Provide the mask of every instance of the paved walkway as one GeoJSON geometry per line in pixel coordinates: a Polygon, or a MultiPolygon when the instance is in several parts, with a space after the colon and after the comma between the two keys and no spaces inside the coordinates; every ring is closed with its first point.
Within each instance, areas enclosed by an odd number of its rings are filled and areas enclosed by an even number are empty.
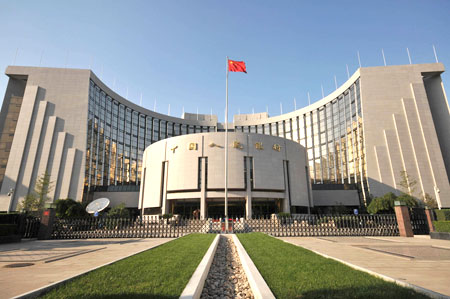
{"type": "Polygon", "coordinates": [[[280,237],[280,239],[288,242],[344,261],[370,270],[374,272],[431,290],[443,294],[450,296],[450,241],[431,239],[419,236],[414,238],[392,237],[280,237]]]}
{"type": "Polygon", "coordinates": [[[0,245],[0,298],[10,298],[33,290],[61,280],[69,278],[99,266],[103,265],[144,250],[149,249],[172,240],[172,238],[150,238],[146,239],[102,239],[68,240],[26,241],[20,243],[4,244],[0,245]],[[18,264],[32,264],[25,267],[13,267],[18,264]]]}

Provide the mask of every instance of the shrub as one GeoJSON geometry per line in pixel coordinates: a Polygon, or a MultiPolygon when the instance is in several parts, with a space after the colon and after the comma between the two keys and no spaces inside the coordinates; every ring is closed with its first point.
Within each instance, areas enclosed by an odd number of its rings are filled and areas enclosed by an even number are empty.
{"type": "Polygon", "coordinates": [[[414,207],[418,207],[418,202],[415,198],[410,195],[404,193],[397,197],[396,201],[404,202],[403,203],[407,206],[411,208],[414,207]]]}
{"type": "Polygon", "coordinates": [[[162,219],[169,219],[173,217],[173,214],[169,214],[171,213],[167,214],[164,214],[159,217],[162,219]]]}
{"type": "Polygon", "coordinates": [[[0,236],[6,236],[13,235],[17,233],[17,225],[13,224],[0,224],[0,236]]]}
{"type": "Polygon", "coordinates": [[[88,215],[88,214],[85,210],[85,209],[81,203],[73,200],[73,199],[68,198],[66,199],[60,199],[55,202],[56,206],[56,216],[61,218],[78,217],[83,217],[88,215]]]}
{"type": "Polygon", "coordinates": [[[126,207],[124,202],[110,209],[107,215],[110,218],[128,218],[130,217],[130,213],[126,207]]]}
{"type": "Polygon", "coordinates": [[[437,218],[438,221],[449,221],[450,219],[450,209],[444,209],[438,210],[436,209],[435,211],[437,218]]]}
{"type": "Polygon", "coordinates": [[[450,234],[450,221],[433,221],[434,226],[437,232],[449,232],[450,234]]]}
{"type": "Polygon", "coordinates": [[[284,218],[292,216],[289,214],[291,213],[281,212],[276,215],[280,218],[283,218],[284,216],[284,218]]]}
{"type": "Polygon", "coordinates": [[[367,208],[367,210],[370,214],[385,213],[391,213],[393,212],[394,202],[397,198],[397,197],[394,193],[390,192],[380,197],[377,197],[373,199],[372,200],[367,208]]]}

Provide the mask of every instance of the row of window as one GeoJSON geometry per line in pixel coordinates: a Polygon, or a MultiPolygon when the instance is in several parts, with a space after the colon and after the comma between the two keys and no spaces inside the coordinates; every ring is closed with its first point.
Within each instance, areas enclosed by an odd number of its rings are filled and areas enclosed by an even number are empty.
{"type": "Polygon", "coordinates": [[[141,177],[142,159],[144,149],[154,142],[173,136],[205,132],[213,132],[217,129],[213,126],[203,126],[182,124],[152,117],[134,110],[112,99],[91,80],[89,93],[87,149],[86,154],[85,187],[98,186],[139,184],[141,177]]]}
{"type": "MultiPolygon", "coordinates": [[[[205,132],[216,132],[216,126],[201,126],[176,123],[146,115],[132,109],[113,99],[91,81],[89,94],[87,147],[86,156],[85,187],[98,186],[139,184],[141,178],[142,158],[144,149],[154,142],[173,136],[205,132]]],[[[349,184],[364,181],[366,165],[364,156],[360,92],[359,79],[352,86],[337,98],[317,109],[301,115],[278,122],[247,126],[235,126],[235,132],[256,133],[277,136],[297,141],[306,148],[311,179],[313,183],[328,183],[349,184]]]]}
{"type": "Polygon", "coordinates": [[[234,130],[238,132],[263,134],[282,137],[298,142],[307,149],[311,181],[315,183],[345,183],[349,184],[359,182],[365,178],[365,162],[364,155],[360,92],[359,79],[347,90],[337,98],[313,111],[291,118],[282,121],[258,125],[244,126],[236,126],[234,130]]]}

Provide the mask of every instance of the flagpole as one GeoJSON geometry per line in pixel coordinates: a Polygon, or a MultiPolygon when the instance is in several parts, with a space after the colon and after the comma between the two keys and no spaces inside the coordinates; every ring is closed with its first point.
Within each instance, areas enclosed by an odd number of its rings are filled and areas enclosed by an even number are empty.
{"type": "Polygon", "coordinates": [[[226,71],[226,97],[225,118],[225,145],[224,143],[225,151],[225,185],[224,189],[225,193],[225,231],[228,232],[228,78],[229,68],[228,55],[226,58],[226,66],[227,64],[226,71]]]}

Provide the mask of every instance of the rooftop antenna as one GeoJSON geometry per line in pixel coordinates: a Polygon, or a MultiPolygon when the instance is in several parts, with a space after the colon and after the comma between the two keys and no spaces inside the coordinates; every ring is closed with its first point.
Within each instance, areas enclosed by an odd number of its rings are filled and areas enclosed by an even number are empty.
{"type": "Polygon", "coordinates": [[[296,102],[296,98],[294,96],[294,110],[297,110],[296,102]]]}
{"type": "Polygon", "coordinates": [[[336,75],[334,75],[335,87],[337,91],[338,87],[336,75]]]}
{"type": "Polygon", "coordinates": [[[168,105],[168,116],[170,116],[170,102],[168,105]]]}
{"type": "Polygon", "coordinates": [[[280,101],[280,113],[282,116],[283,112],[282,108],[282,104],[280,101]]]}
{"type": "Polygon", "coordinates": [[[140,98],[140,105],[142,108],[142,101],[143,95],[141,91],[140,98]]]}
{"type": "Polygon", "coordinates": [[[67,68],[69,56],[69,49],[67,52],[65,63],[65,68],[67,68]]]}
{"type": "Polygon", "coordinates": [[[361,63],[359,49],[357,52],[359,66],[361,69],[361,63]]]}
{"type": "Polygon", "coordinates": [[[154,106],[153,111],[156,112],[156,97],[154,101],[154,106]]]}
{"type": "Polygon", "coordinates": [[[43,57],[44,49],[43,51],[42,49],[39,63],[39,67],[41,67],[41,65],[43,57]]]}
{"type": "Polygon", "coordinates": [[[381,50],[384,63],[384,66],[388,65],[386,63],[386,61],[384,51],[382,48],[381,50]]]}
{"type": "Polygon", "coordinates": [[[323,85],[321,84],[321,85],[322,98],[324,98],[324,94],[323,85]]]}
{"type": "Polygon", "coordinates": [[[406,48],[407,52],[410,66],[412,63],[412,62],[410,54],[408,47],[406,48]]]}
{"type": "Polygon", "coordinates": [[[435,47],[436,46],[432,45],[435,58],[436,63],[440,62],[438,60],[438,59],[435,47]]]}
{"type": "Polygon", "coordinates": [[[346,64],[346,67],[348,79],[349,79],[350,76],[349,71],[348,64],[346,64]]]}
{"type": "Polygon", "coordinates": [[[310,94],[311,93],[307,92],[308,98],[308,105],[311,105],[310,94]]]}
{"type": "Polygon", "coordinates": [[[252,109],[252,114],[255,114],[254,107],[252,109]]]}
{"type": "Polygon", "coordinates": [[[210,115],[212,119],[212,115],[213,113],[212,108],[211,107],[210,114],[210,115]]]}

